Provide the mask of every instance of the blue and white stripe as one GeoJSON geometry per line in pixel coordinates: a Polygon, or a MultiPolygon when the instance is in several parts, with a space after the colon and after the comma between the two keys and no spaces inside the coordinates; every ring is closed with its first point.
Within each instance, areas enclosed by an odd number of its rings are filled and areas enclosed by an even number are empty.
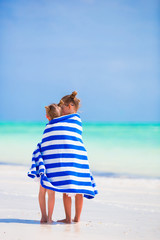
{"type": "Polygon", "coordinates": [[[36,149],[33,153],[32,161],[32,165],[28,174],[29,177],[41,177],[41,185],[45,188],[64,193],[77,193],[84,194],[84,197],[88,198],[92,198],[98,193],[96,187],[93,177],[90,171],[87,154],[87,152],[84,146],[82,138],[82,125],[80,117],[78,114],[71,114],[69,115],[63,116],[52,120],[47,124],[43,134],[42,142],[38,144],[36,149]]]}

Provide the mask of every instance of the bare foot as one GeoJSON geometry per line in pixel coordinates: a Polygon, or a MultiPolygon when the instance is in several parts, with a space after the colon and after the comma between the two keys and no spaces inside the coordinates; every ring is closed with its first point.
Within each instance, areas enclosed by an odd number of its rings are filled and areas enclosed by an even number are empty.
{"type": "Polygon", "coordinates": [[[76,223],[80,222],[80,219],[79,219],[75,217],[72,221],[76,223]]]}
{"type": "Polygon", "coordinates": [[[49,220],[48,219],[47,224],[51,224],[55,221],[52,220],[49,220]]]}
{"type": "Polygon", "coordinates": [[[41,224],[43,224],[47,223],[47,217],[42,217],[40,221],[41,224]]]}
{"type": "Polygon", "coordinates": [[[56,221],[58,222],[62,222],[63,223],[70,224],[71,222],[71,220],[67,219],[63,219],[61,220],[56,221]]]}

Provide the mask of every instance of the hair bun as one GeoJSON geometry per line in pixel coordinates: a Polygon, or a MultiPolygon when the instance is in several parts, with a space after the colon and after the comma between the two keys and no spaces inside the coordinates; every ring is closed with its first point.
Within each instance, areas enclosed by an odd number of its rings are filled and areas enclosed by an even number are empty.
{"type": "Polygon", "coordinates": [[[71,92],[73,93],[69,96],[73,99],[76,97],[77,93],[75,90],[74,92],[71,92]]]}

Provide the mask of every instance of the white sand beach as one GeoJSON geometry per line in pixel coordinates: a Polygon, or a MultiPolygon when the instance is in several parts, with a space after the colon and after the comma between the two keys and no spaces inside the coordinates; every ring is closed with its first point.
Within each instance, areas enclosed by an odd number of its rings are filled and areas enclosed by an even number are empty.
{"type": "MultiPolygon", "coordinates": [[[[53,223],[52,225],[40,224],[40,212],[38,204],[38,193],[39,183],[27,177],[28,167],[20,166],[0,165],[0,240],[11,240],[46,239],[48,240],[57,238],[60,239],[96,239],[123,240],[127,239],[132,240],[160,240],[160,180],[154,179],[138,179],[116,178],[94,177],[99,191],[99,193],[93,200],[84,199],[84,206],[80,223],[72,224],[53,223]]],[[[56,192],[56,202],[53,217],[55,221],[64,217],[62,194],[56,192]]],[[[73,209],[73,216],[74,214],[74,207],[73,209]]]]}

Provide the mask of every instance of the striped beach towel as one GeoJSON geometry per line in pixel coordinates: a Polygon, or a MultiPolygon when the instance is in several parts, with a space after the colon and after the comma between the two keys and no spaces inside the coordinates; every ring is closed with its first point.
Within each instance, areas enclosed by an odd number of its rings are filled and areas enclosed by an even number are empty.
{"type": "Polygon", "coordinates": [[[60,117],[52,120],[47,124],[42,137],[42,142],[38,144],[36,149],[33,153],[32,161],[32,165],[29,172],[28,171],[28,176],[34,178],[39,176],[42,187],[56,191],[64,193],[75,193],[83,194],[87,198],[93,198],[98,193],[96,187],[93,177],[90,170],[88,161],[87,152],[84,146],[82,138],[82,123],[79,114],[76,113],[60,117]]]}

